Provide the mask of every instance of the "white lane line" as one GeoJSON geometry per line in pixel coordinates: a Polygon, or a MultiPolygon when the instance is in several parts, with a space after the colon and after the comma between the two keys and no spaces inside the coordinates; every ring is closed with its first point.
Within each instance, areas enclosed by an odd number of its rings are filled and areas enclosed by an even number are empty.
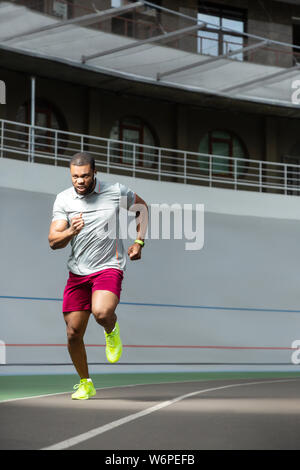
{"type": "Polygon", "coordinates": [[[71,392],[69,391],[65,391],[67,392],[59,392],[46,394],[40,395],[33,395],[29,396],[21,397],[10,399],[0,400],[0,405],[4,403],[14,402],[17,401],[33,399],[40,398],[48,397],[52,396],[66,394],[71,392]]]}
{"type": "MultiPolygon", "coordinates": [[[[153,385],[187,383],[202,382],[206,382],[207,379],[195,379],[193,380],[186,380],[166,382],[143,383],[132,384],[120,385],[116,385],[108,387],[99,387],[95,390],[102,390],[119,388],[123,388],[141,386],[153,385]]],[[[11,399],[0,400],[0,405],[3,403],[13,402],[15,401],[32,399],[48,397],[59,395],[64,395],[69,394],[74,392],[68,389],[68,391],[51,393],[40,395],[32,395],[24,397],[20,397],[11,399]]],[[[208,379],[209,380],[216,380],[218,381],[223,380],[227,380],[225,379],[208,379]]]]}
{"type": "Polygon", "coordinates": [[[183,395],[182,395],[171,400],[165,401],[144,410],[114,421],[73,437],[65,440],[53,445],[42,448],[41,450],[62,450],[79,444],[85,441],[100,435],[115,428],[150,414],[167,407],[175,403],[196,395],[219,390],[242,386],[264,384],[288,382],[297,381],[297,379],[288,379],[286,380],[280,380],[266,381],[262,380],[258,382],[239,383],[200,390],[183,395]]]}
{"type": "MultiPolygon", "coordinates": [[[[123,388],[141,386],[153,385],[174,384],[183,383],[206,382],[210,380],[214,380],[218,381],[227,379],[195,379],[193,380],[185,380],[166,382],[142,383],[132,384],[120,385],[116,385],[108,387],[99,387],[95,390],[103,390],[110,389],[123,388]]],[[[0,404],[5,403],[23,400],[27,400],[32,399],[49,397],[59,395],[64,395],[69,394],[74,392],[68,389],[68,391],[51,393],[39,395],[32,395],[28,396],[2,400],[0,398],[0,404]]],[[[297,379],[292,379],[295,380],[297,379]]]]}

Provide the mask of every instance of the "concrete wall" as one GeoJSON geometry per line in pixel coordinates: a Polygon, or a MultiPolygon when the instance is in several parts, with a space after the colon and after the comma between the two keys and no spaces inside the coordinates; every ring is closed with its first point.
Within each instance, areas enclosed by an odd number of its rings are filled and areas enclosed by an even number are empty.
{"type": "MultiPolygon", "coordinates": [[[[132,188],[150,204],[160,203],[205,204],[205,225],[203,250],[187,252],[184,240],[148,240],[140,262],[128,262],[120,304],[117,309],[125,348],[120,364],[112,366],[105,362],[103,333],[92,317],[86,335],[86,343],[94,346],[87,347],[89,363],[103,363],[92,367],[90,371],[217,370],[296,370],[291,361],[291,343],[299,338],[300,324],[299,293],[299,250],[300,228],[299,198],[293,197],[184,186],[111,175],[99,175],[103,180],[120,181],[132,188]]],[[[66,262],[70,248],[51,252],[47,240],[53,202],[56,194],[70,185],[69,173],[67,169],[2,159],[0,163],[0,244],[1,248],[0,295],[0,339],[11,345],[7,347],[7,363],[69,363],[69,358],[66,347],[65,327],[61,311],[63,290],[67,276],[66,262]],[[51,344],[57,346],[15,346],[23,344],[51,344]]],[[[53,372],[74,371],[72,366],[0,366],[0,373],[53,372]]],[[[125,240],[126,247],[132,240],[125,240]]]]}

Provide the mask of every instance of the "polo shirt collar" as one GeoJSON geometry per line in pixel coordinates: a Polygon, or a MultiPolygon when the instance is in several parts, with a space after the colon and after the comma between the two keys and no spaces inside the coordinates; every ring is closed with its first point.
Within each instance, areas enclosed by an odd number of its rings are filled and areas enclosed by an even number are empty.
{"type": "MultiPolygon", "coordinates": [[[[72,190],[72,196],[74,199],[78,198],[80,199],[85,197],[85,195],[79,195],[76,191],[73,185],[72,190]]],[[[98,194],[100,193],[100,182],[98,178],[96,176],[96,182],[95,187],[93,191],[94,192],[98,194]]],[[[93,193],[88,193],[91,194],[93,193]]]]}

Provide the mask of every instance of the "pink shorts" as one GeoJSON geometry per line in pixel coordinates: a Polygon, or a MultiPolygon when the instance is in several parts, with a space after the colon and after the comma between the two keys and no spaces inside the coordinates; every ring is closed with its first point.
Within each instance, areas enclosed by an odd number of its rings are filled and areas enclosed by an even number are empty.
{"type": "Polygon", "coordinates": [[[63,299],[63,306],[62,311],[65,312],[86,310],[91,311],[91,301],[92,293],[96,290],[105,290],[113,292],[120,300],[120,294],[122,289],[121,286],[123,278],[123,271],[112,268],[108,268],[89,275],[77,275],[69,271],[69,277],[64,290],[63,299]]]}

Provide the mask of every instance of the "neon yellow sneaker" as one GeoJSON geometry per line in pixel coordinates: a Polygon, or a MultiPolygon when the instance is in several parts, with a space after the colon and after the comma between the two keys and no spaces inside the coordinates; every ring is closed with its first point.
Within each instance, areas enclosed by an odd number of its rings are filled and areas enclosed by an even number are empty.
{"type": "Polygon", "coordinates": [[[109,334],[104,330],[106,341],[106,356],[108,361],[112,363],[113,363],[117,362],[120,358],[122,354],[122,344],[120,336],[120,332],[118,322],[116,322],[114,330],[110,333],[109,334]]]}
{"type": "Polygon", "coordinates": [[[95,395],[96,391],[92,382],[93,381],[89,381],[86,379],[81,379],[79,384],[76,384],[73,388],[78,390],[76,392],[72,394],[72,399],[83,400],[88,399],[95,395]]]}

